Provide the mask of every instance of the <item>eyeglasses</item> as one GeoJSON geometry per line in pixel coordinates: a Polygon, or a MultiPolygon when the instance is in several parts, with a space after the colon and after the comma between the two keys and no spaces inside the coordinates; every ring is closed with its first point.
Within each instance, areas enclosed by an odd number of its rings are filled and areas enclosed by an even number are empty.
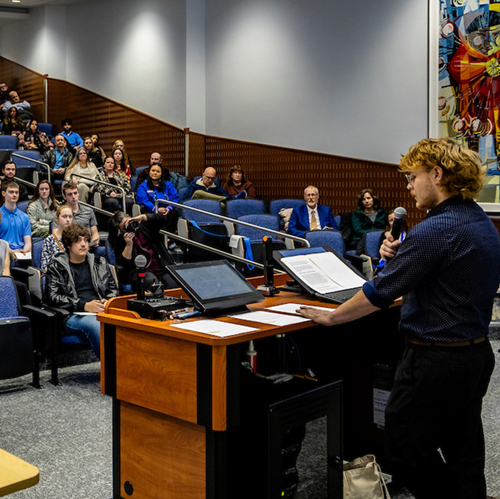
{"type": "Polygon", "coordinates": [[[215,180],[216,177],[215,176],[211,177],[211,176],[204,175],[207,179],[211,180],[215,180]]]}
{"type": "Polygon", "coordinates": [[[408,184],[413,185],[416,177],[414,176],[416,175],[409,174],[405,174],[405,177],[408,184]]]}

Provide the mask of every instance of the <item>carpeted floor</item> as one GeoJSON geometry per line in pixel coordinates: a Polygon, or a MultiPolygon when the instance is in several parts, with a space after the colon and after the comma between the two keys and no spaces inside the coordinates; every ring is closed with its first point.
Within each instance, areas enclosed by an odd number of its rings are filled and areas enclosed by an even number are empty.
{"type": "MultiPolygon", "coordinates": [[[[111,398],[100,395],[99,362],[91,362],[86,364],[63,368],[60,372],[61,386],[55,387],[48,383],[49,373],[43,371],[44,390],[36,390],[27,385],[29,377],[0,382],[0,448],[12,453],[40,468],[40,483],[36,486],[12,495],[12,499],[108,499],[112,498],[111,415],[111,398]]],[[[489,495],[500,496],[500,434],[498,427],[500,415],[500,340],[495,340],[493,344],[497,360],[497,366],[485,401],[483,415],[487,446],[487,464],[486,471],[489,495]]],[[[308,425],[306,438],[298,464],[301,481],[295,499],[317,499],[325,497],[324,470],[324,419],[308,425]]],[[[404,490],[391,490],[392,499],[410,499],[414,496],[404,490]]]]}

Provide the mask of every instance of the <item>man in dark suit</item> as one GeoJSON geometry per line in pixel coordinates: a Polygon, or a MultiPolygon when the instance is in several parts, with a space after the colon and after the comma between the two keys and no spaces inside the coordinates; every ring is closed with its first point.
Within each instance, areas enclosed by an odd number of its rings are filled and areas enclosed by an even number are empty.
{"type": "Polygon", "coordinates": [[[328,206],[318,204],[319,198],[319,191],[317,187],[310,185],[304,189],[304,197],[306,204],[292,210],[287,233],[300,237],[305,237],[305,233],[312,230],[322,230],[327,227],[338,230],[332,211],[328,206]]]}

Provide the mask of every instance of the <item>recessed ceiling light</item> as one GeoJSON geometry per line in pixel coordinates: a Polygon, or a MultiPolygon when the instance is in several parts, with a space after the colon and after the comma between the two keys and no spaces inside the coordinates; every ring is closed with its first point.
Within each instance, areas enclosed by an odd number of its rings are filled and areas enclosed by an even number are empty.
{"type": "Polygon", "coordinates": [[[12,3],[19,3],[22,1],[20,0],[12,0],[12,3]]]}

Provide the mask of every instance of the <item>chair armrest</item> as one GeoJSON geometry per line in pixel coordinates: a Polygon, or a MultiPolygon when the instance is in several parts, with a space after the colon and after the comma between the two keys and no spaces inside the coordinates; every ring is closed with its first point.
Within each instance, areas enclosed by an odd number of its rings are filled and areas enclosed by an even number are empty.
{"type": "Polygon", "coordinates": [[[18,267],[11,267],[10,269],[11,275],[14,279],[24,283],[25,285],[29,287],[29,281],[30,277],[34,274],[34,270],[29,269],[31,268],[26,269],[18,267]]]}
{"type": "Polygon", "coordinates": [[[182,218],[178,219],[177,229],[178,235],[183,237],[187,239],[189,238],[189,232],[188,221],[182,218]]]}
{"type": "Polygon", "coordinates": [[[95,191],[93,195],[94,205],[95,207],[103,209],[102,208],[102,200],[100,192],[95,191]]]}
{"type": "Polygon", "coordinates": [[[234,235],[235,233],[235,228],[233,223],[228,221],[226,221],[224,220],[223,222],[226,227],[228,236],[230,237],[234,235]]]}
{"type": "Polygon", "coordinates": [[[245,258],[245,252],[244,237],[239,235],[232,235],[230,238],[229,245],[231,249],[232,254],[240,257],[245,258]]]}

